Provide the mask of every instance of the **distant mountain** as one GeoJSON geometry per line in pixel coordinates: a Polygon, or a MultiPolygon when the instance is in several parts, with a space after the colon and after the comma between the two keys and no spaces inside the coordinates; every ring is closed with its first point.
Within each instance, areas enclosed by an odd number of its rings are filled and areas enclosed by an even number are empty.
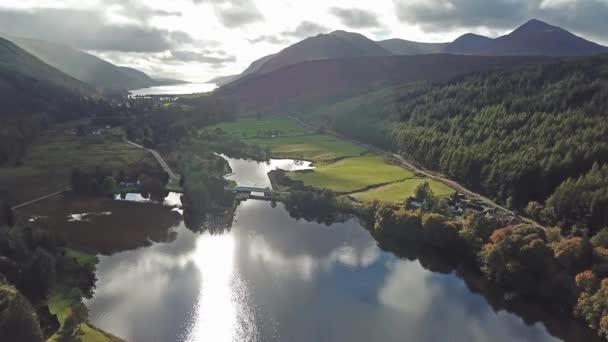
{"type": "Polygon", "coordinates": [[[380,46],[392,53],[394,55],[415,55],[422,54],[439,53],[449,45],[449,43],[427,43],[417,42],[400,39],[390,39],[386,40],[380,41],[375,42],[380,46]]]}
{"type": "Polygon", "coordinates": [[[219,87],[223,86],[241,77],[241,76],[242,75],[238,74],[237,75],[233,75],[223,76],[216,77],[208,81],[207,82],[207,83],[211,83],[216,85],[219,87]]]}
{"type": "Polygon", "coordinates": [[[391,55],[391,53],[373,41],[360,34],[343,31],[335,31],[328,34],[320,34],[316,36],[307,38],[299,42],[284,49],[276,54],[264,57],[251,65],[243,74],[247,75],[272,71],[282,67],[307,61],[327,59],[363,57],[366,56],[384,56],[391,55]]]}
{"type": "Polygon", "coordinates": [[[608,48],[577,36],[559,27],[551,25],[541,21],[533,19],[518,28],[510,34],[494,39],[472,34],[467,34],[457,39],[446,47],[443,52],[461,54],[492,55],[533,55],[556,56],[584,56],[608,53],[608,48]]]}
{"type": "Polygon", "coordinates": [[[213,95],[224,99],[233,99],[239,103],[243,112],[295,110],[297,107],[315,104],[337,97],[348,96],[370,90],[375,87],[421,81],[446,81],[469,72],[509,66],[544,60],[544,57],[502,57],[432,54],[430,55],[402,56],[372,56],[355,58],[329,59],[304,62],[265,73],[256,73],[232,82],[216,90],[213,95]]]}
{"type": "Polygon", "coordinates": [[[66,74],[47,64],[10,41],[0,38],[0,97],[2,104],[0,108],[0,114],[13,114],[24,113],[31,114],[35,111],[48,112],[52,110],[57,106],[61,106],[82,96],[95,96],[94,88],[66,74]]]}
{"type": "Polygon", "coordinates": [[[157,84],[154,80],[144,73],[140,71],[130,68],[120,67],[94,56],[67,46],[41,40],[16,37],[9,37],[9,39],[33,55],[50,65],[79,80],[94,86],[99,89],[112,92],[149,87],[157,84]]]}

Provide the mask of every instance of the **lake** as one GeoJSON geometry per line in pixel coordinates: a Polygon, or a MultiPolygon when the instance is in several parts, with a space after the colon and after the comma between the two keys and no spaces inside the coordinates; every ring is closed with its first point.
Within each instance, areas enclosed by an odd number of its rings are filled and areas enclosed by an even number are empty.
{"type": "Polygon", "coordinates": [[[214,84],[210,83],[186,83],[184,84],[170,85],[158,86],[134,90],[131,90],[131,95],[135,96],[158,95],[185,95],[199,93],[203,93],[212,91],[218,87],[214,84]]]}
{"type": "MultiPolygon", "coordinates": [[[[457,341],[591,341],[593,335],[576,322],[552,316],[525,302],[506,302],[502,293],[494,289],[487,290],[481,277],[462,278],[462,272],[443,268],[440,256],[422,257],[415,257],[401,258],[383,249],[355,218],[328,226],[292,218],[282,204],[248,199],[237,207],[231,230],[218,234],[191,231],[182,222],[165,228],[171,238],[134,249],[100,257],[97,273],[98,280],[94,298],[86,301],[92,323],[104,330],[130,341],[457,341]]],[[[260,164],[250,161],[229,160],[237,182],[261,184],[248,173],[261,174],[276,164],[260,164]],[[254,164],[261,169],[251,170],[254,164]]],[[[168,201],[175,204],[175,195],[168,201]]]]}

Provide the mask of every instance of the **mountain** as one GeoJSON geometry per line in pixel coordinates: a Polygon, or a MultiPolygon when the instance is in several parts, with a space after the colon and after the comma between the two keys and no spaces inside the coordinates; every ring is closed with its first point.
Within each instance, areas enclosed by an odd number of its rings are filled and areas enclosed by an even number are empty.
{"type": "Polygon", "coordinates": [[[41,111],[48,112],[58,108],[72,101],[77,102],[81,96],[95,96],[94,88],[50,66],[10,41],[0,38],[0,96],[2,103],[0,110],[1,114],[14,114],[23,113],[30,114],[35,111],[41,111]]]}
{"type": "Polygon", "coordinates": [[[46,41],[34,39],[15,37],[10,37],[9,39],[33,55],[50,65],[79,80],[94,86],[99,89],[112,92],[149,87],[157,84],[154,80],[144,73],[135,69],[117,66],[97,57],[67,46],[46,41]]]}
{"type": "Polygon", "coordinates": [[[235,81],[216,90],[214,96],[225,99],[233,99],[239,103],[243,112],[295,110],[299,106],[314,104],[337,97],[353,95],[380,86],[422,81],[446,81],[469,72],[510,66],[524,63],[542,61],[544,57],[503,57],[433,54],[431,55],[401,56],[372,56],[353,58],[317,60],[291,65],[270,72],[253,74],[235,81]]]}
{"type": "Polygon", "coordinates": [[[235,75],[222,76],[216,77],[206,82],[207,83],[215,84],[219,87],[223,86],[241,77],[240,73],[235,75]]]}
{"type": "Polygon", "coordinates": [[[284,49],[275,55],[265,57],[251,65],[255,69],[246,71],[246,74],[254,72],[260,73],[272,71],[282,67],[307,61],[327,59],[345,58],[349,58],[369,56],[388,56],[392,53],[380,46],[373,41],[360,34],[343,31],[335,31],[328,34],[320,34],[316,36],[307,38],[299,42],[284,49]]]}
{"type": "Polygon", "coordinates": [[[380,46],[392,53],[394,55],[414,55],[421,54],[440,53],[450,43],[427,43],[417,42],[400,39],[389,39],[387,40],[379,41],[375,42],[380,46]]]}
{"type": "Polygon", "coordinates": [[[608,53],[608,48],[575,35],[559,27],[548,24],[539,20],[533,19],[522,25],[510,34],[494,39],[472,34],[467,34],[457,39],[446,47],[443,52],[461,54],[500,55],[534,55],[557,56],[587,56],[608,53]]]}

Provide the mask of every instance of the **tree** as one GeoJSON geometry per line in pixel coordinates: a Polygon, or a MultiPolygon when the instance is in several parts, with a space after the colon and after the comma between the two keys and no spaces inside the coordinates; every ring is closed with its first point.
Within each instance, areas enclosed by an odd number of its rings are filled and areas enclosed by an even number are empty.
{"type": "Polygon", "coordinates": [[[15,220],[14,213],[10,205],[6,203],[3,203],[2,206],[1,210],[2,214],[2,220],[0,220],[0,225],[1,227],[2,223],[6,224],[7,226],[11,227],[15,225],[15,220]]]}
{"type": "Polygon", "coordinates": [[[37,315],[28,300],[13,287],[5,284],[0,284],[0,335],[3,341],[38,342],[42,341],[43,336],[37,319],[37,315]]]}
{"type": "Polygon", "coordinates": [[[116,193],[117,191],[117,186],[116,181],[113,177],[109,176],[104,179],[104,180],[102,184],[102,189],[104,194],[108,195],[112,195],[116,193]]]}

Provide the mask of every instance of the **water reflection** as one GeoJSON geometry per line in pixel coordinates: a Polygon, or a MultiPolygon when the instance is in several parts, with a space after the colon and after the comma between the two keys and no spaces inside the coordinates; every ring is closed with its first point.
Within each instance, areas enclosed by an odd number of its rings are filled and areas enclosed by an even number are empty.
{"type": "Polygon", "coordinates": [[[306,170],[313,169],[312,162],[306,161],[301,161],[289,159],[272,159],[267,162],[259,162],[251,160],[231,158],[224,155],[219,155],[228,162],[233,172],[233,174],[226,176],[225,179],[236,181],[239,186],[250,186],[264,188],[268,187],[273,188],[267,175],[271,170],[281,169],[287,171],[306,170]]]}
{"type": "Polygon", "coordinates": [[[496,312],[483,297],[470,291],[466,283],[452,273],[442,274],[427,271],[419,262],[402,259],[381,250],[367,232],[354,220],[328,226],[293,220],[280,203],[275,209],[268,202],[247,201],[238,206],[232,230],[221,235],[195,234],[182,225],[176,228],[177,239],[170,243],[158,243],[146,248],[101,258],[98,273],[99,280],[95,297],[87,303],[94,324],[130,341],[465,341],[556,341],[541,324],[527,324],[519,317],[505,311],[496,312]]]}
{"type": "Polygon", "coordinates": [[[214,84],[208,83],[186,83],[184,84],[158,86],[133,90],[130,92],[132,96],[162,95],[184,95],[198,93],[203,93],[212,91],[218,87],[214,84]]]}

